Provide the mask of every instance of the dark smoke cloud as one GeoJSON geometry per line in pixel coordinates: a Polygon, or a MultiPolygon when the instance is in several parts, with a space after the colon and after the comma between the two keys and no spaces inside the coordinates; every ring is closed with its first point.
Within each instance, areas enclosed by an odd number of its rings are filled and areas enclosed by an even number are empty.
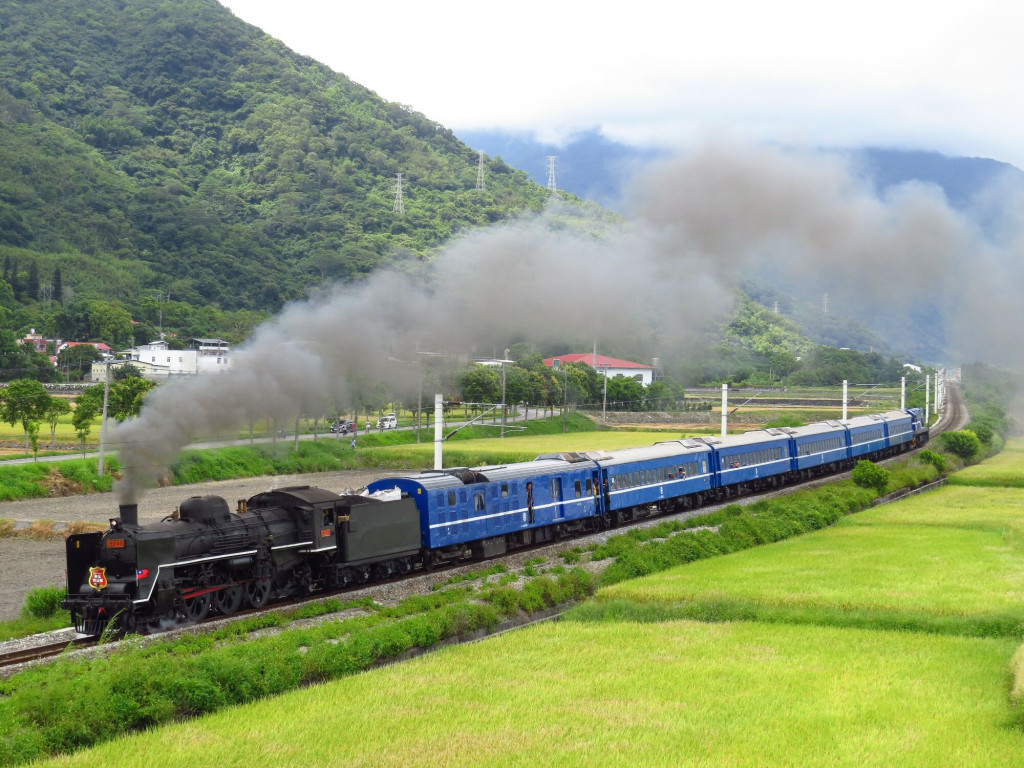
{"type": "Polygon", "coordinates": [[[124,471],[118,490],[124,501],[136,499],[185,446],[200,437],[227,432],[268,415],[286,422],[301,413],[325,413],[333,404],[347,404],[353,385],[380,379],[397,391],[413,391],[417,375],[415,368],[393,362],[413,349],[468,351],[497,339],[508,345],[520,340],[573,342],[588,350],[595,339],[603,344],[653,333],[664,334],[663,348],[680,354],[694,343],[694,331],[731,306],[730,290],[709,276],[688,269],[686,256],[654,233],[624,228],[591,236],[565,224],[570,211],[555,206],[542,217],[467,235],[451,245],[424,276],[382,271],[361,285],[341,287],[287,308],[235,353],[229,373],[170,382],[154,391],[138,419],[118,426],[112,433],[124,471]]]}
{"type": "Polygon", "coordinates": [[[125,476],[118,488],[124,501],[135,500],[186,445],[200,437],[225,433],[267,416],[286,421],[348,403],[353,388],[378,379],[401,391],[412,392],[415,369],[392,362],[412,348],[461,351],[524,340],[582,345],[652,337],[662,357],[686,355],[710,322],[732,309],[732,288],[755,274],[795,286],[827,285],[847,306],[862,307],[865,313],[911,300],[960,301],[952,327],[959,350],[1001,350],[993,329],[1021,319],[1013,287],[1021,285],[1019,250],[1024,230],[1008,217],[1001,247],[984,241],[967,218],[953,211],[936,188],[910,184],[879,200],[838,157],[713,143],[691,154],[651,168],[638,177],[632,197],[633,221],[613,228],[585,225],[572,210],[555,205],[541,217],[474,233],[455,241],[421,274],[379,272],[364,283],[323,292],[307,302],[289,306],[235,353],[230,373],[167,383],[152,394],[139,418],[113,430],[125,476]],[[983,325],[963,321],[976,312],[983,325]]]}

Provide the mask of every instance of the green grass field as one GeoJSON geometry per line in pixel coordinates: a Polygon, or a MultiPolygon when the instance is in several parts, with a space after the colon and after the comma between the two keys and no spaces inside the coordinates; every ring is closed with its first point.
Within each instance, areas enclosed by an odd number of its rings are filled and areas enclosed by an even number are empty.
{"type": "Polygon", "coordinates": [[[230,710],[180,725],[161,728],[53,761],[49,765],[267,767],[328,765],[405,767],[410,766],[851,766],[1018,766],[1024,758],[1024,734],[1008,725],[1006,662],[1016,643],[1010,641],[744,623],[582,624],[572,622],[543,625],[230,710]]]}
{"type": "Polygon", "coordinates": [[[952,476],[950,482],[957,485],[982,486],[991,486],[1024,488],[1024,439],[1017,438],[1007,440],[1003,450],[998,454],[978,464],[968,467],[952,476]]]}
{"type": "Polygon", "coordinates": [[[618,601],[669,606],[668,614],[691,617],[730,617],[901,628],[913,627],[965,635],[1019,635],[1024,629],[1024,504],[1024,493],[1006,489],[970,489],[953,487],[847,517],[836,526],[775,544],[690,564],[600,590],[597,601],[612,604],[618,601]]]}

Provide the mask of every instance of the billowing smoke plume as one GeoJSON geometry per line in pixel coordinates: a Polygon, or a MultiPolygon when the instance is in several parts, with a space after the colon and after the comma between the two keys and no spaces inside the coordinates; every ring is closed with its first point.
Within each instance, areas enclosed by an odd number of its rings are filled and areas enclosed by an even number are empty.
{"type": "Polygon", "coordinates": [[[977,355],[1002,343],[992,332],[1020,318],[1019,302],[1008,287],[1020,285],[1020,260],[1014,257],[1022,241],[1014,221],[1006,219],[1001,248],[986,242],[933,188],[911,184],[880,200],[836,157],[713,144],[694,153],[649,169],[636,180],[631,222],[593,236],[565,225],[566,211],[555,208],[534,219],[474,233],[455,242],[421,276],[385,271],[358,285],[339,288],[288,308],[235,354],[230,373],[171,382],[154,391],[138,419],[118,426],[113,434],[125,474],[119,488],[124,501],[133,501],[187,444],[205,435],[222,434],[267,416],[287,421],[302,413],[323,413],[335,404],[346,403],[352,388],[377,380],[408,392],[417,373],[391,359],[418,345],[423,349],[467,350],[499,340],[588,344],[653,337],[662,356],[684,355],[704,327],[731,308],[733,286],[755,275],[789,285],[828,285],[847,307],[862,307],[864,314],[928,299],[947,304],[958,296],[954,315],[966,321],[953,326],[958,347],[977,355]]]}
{"type": "Polygon", "coordinates": [[[1024,361],[1021,347],[1013,342],[1023,318],[1019,293],[1024,284],[1024,214],[1024,189],[1010,176],[999,180],[976,201],[976,210],[966,214],[952,209],[937,186],[914,182],[894,187],[881,197],[849,167],[847,158],[832,154],[811,154],[719,144],[650,168],[636,180],[633,200],[634,226],[659,233],[689,255],[695,267],[724,285],[752,277],[806,296],[827,291],[844,315],[859,320],[880,316],[905,324],[910,313],[930,309],[939,317],[949,343],[944,363],[979,360],[1019,367],[1024,361]]]}

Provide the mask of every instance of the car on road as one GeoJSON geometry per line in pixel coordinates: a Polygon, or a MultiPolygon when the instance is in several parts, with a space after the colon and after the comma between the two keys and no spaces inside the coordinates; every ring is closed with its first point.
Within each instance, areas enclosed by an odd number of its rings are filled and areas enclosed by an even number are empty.
{"type": "Polygon", "coordinates": [[[331,425],[330,430],[331,433],[336,433],[344,435],[353,432],[355,428],[353,420],[338,420],[331,425]]]}
{"type": "Polygon", "coordinates": [[[392,412],[379,419],[377,423],[378,430],[393,429],[397,428],[397,415],[392,412]]]}

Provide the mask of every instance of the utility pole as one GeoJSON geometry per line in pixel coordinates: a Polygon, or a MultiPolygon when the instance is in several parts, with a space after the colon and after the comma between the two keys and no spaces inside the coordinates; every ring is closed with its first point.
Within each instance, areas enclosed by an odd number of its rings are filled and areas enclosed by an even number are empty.
{"type": "Polygon", "coordinates": [[[547,189],[552,192],[557,190],[555,172],[555,162],[558,156],[547,156],[548,175],[547,178],[547,189]]]}
{"type": "Polygon", "coordinates": [[[501,362],[502,376],[502,401],[501,406],[502,410],[501,431],[501,438],[505,437],[506,419],[506,363],[511,362],[508,358],[510,351],[507,347],[504,351],[504,356],[501,362]]]}
{"type": "Polygon", "coordinates": [[[722,386],[721,407],[721,437],[725,438],[727,434],[728,414],[728,384],[724,383],[722,386]]]}
{"type": "Polygon", "coordinates": [[[98,464],[98,474],[103,477],[104,471],[105,443],[106,437],[109,393],[110,381],[110,361],[106,361],[106,373],[105,377],[100,436],[100,446],[98,464]]]}

